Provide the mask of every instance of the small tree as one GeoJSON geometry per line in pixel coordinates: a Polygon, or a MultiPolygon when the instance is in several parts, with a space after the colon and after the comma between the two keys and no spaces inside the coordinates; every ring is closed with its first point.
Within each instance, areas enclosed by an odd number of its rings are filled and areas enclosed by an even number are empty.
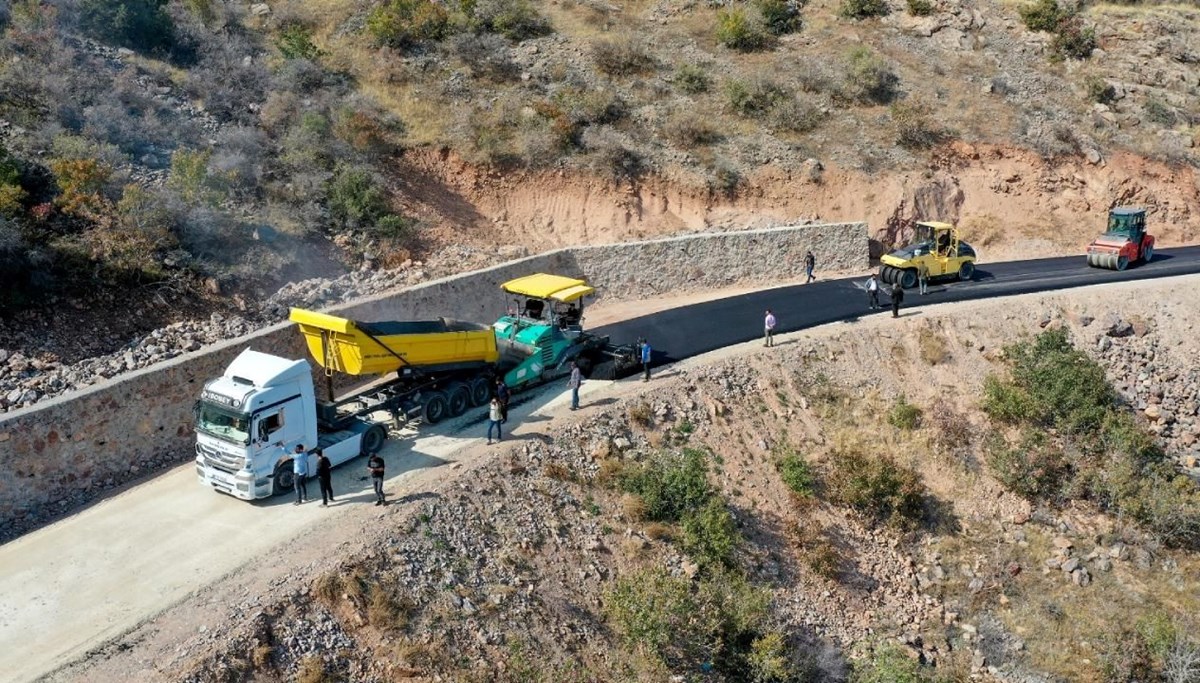
{"type": "Polygon", "coordinates": [[[390,0],[371,11],[367,18],[367,30],[374,38],[377,44],[398,49],[406,49],[424,41],[440,41],[450,32],[450,19],[445,9],[430,0],[390,0]]]}
{"type": "Polygon", "coordinates": [[[885,0],[842,0],[839,10],[839,15],[844,18],[853,19],[863,19],[873,17],[885,16],[889,13],[889,9],[885,0]]]}
{"type": "Polygon", "coordinates": [[[80,15],[80,27],[83,32],[100,41],[148,53],[161,53],[169,51],[175,45],[175,26],[166,9],[167,0],[81,0],[79,5],[80,15]]]}
{"type": "Polygon", "coordinates": [[[757,25],[744,9],[739,7],[727,10],[722,10],[718,13],[716,35],[717,41],[726,47],[744,52],[749,52],[762,49],[770,44],[770,37],[761,26],[757,25]]]}
{"type": "Polygon", "coordinates": [[[1033,3],[1019,8],[1021,19],[1030,31],[1053,32],[1061,20],[1066,17],[1068,13],[1061,9],[1056,0],[1037,0],[1033,3]]]}

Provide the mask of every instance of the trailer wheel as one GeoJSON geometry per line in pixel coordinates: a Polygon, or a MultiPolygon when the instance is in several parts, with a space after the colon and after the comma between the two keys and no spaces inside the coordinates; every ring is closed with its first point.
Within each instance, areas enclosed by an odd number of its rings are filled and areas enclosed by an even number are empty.
{"type": "Polygon", "coordinates": [[[473,378],[469,385],[469,391],[472,405],[477,406],[482,406],[487,405],[490,401],[492,391],[490,382],[487,377],[482,377],[473,378]]]}
{"type": "Polygon", "coordinates": [[[471,402],[471,396],[470,391],[466,385],[461,383],[455,383],[446,390],[449,416],[454,417],[458,417],[465,413],[470,406],[471,402]]]}
{"type": "Polygon", "coordinates": [[[446,396],[441,391],[430,391],[424,392],[424,397],[422,405],[422,415],[426,424],[436,424],[446,417],[448,408],[446,396]]]}
{"type": "Polygon", "coordinates": [[[366,455],[375,454],[381,450],[387,438],[387,433],[382,425],[374,425],[363,434],[360,446],[361,450],[361,454],[366,455]]]}
{"type": "Polygon", "coordinates": [[[292,460],[287,460],[277,464],[274,471],[273,480],[272,495],[278,495],[292,491],[295,485],[292,460]]]}

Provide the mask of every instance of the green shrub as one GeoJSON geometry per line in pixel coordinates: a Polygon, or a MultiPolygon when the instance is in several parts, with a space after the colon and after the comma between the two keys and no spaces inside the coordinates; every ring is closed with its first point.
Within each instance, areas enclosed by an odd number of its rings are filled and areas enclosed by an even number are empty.
{"type": "Polygon", "coordinates": [[[388,213],[388,205],[384,191],[369,171],[361,169],[341,167],[327,184],[326,199],[331,215],[344,226],[352,228],[374,223],[388,213]]]}
{"type": "Polygon", "coordinates": [[[908,403],[905,396],[901,394],[888,412],[887,419],[888,423],[899,429],[910,431],[918,428],[921,424],[923,412],[918,406],[908,403]]]}
{"type": "Polygon", "coordinates": [[[758,79],[748,83],[741,80],[731,80],[726,83],[725,91],[728,107],[732,112],[745,117],[760,118],[768,114],[774,107],[788,99],[792,95],[781,86],[769,80],[758,79]]]}
{"type": "Polygon", "coordinates": [[[610,76],[625,76],[645,73],[654,69],[656,62],[654,58],[643,45],[627,36],[613,40],[601,40],[594,43],[591,47],[591,54],[593,62],[600,71],[610,76]]]}
{"type": "Polygon", "coordinates": [[[682,548],[703,567],[718,565],[732,566],[735,552],[741,541],[732,516],[724,503],[719,496],[712,496],[704,507],[687,515],[682,521],[682,548]]]}
{"type": "Polygon", "coordinates": [[[1072,474],[1072,468],[1061,448],[1052,442],[1043,431],[1028,428],[1016,444],[1010,445],[999,439],[989,440],[987,450],[988,462],[998,480],[1015,493],[1031,500],[1057,500],[1062,496],[1072,474]]]}
{"type": "Polygon", "coordinates": [[[97,219],[108,212],[110,205],[106,192],[113,171],[110,167],[96,159],[59,159],[51,162],[50,167],[54,175],[59,192],[54,202],[66,214],[89,219],[97,219]]]}
{"type": "Polygon", "coordinates": [[[1105,644],[1101,657],[1100,668],[1105,683],[1119,683],[1161,680],[1154,670],[1151,654],[1144,637],[1136,630],[1127,626],[1112,634],[1105,644]]]}
{"type": "Polygon", "coordinates": [[[857,46],[846,55],[843,79],[843,91],[846,98],[856,102],[885,104],[894,99],[899,80],[884,61],[866,46],[857,46]]]}
{"type": "Polygon", "coordinates": [[[668,140],[686,149],[698,146],[711,144],[721,140],[722,136],[708,118],[692,113],[674,116],[664,124],[663,133],[668,140]]]}
{"type": "Polygon", "coordinates": [[[4,147],[0,145],[0,217],[14,217],[22,213],[24,202],[28,194],[21,184],[21,170],[17,160],[12,157],[4,147]]]}
{"type": "Polygon", "coordinates": [[[890,11],[885,0],[842,0],[839,9],[839,15],[844,18],[855,19],[863,19],[871,17],[878,17],[887,15],[890,11]]]}
{"type": "Polygon", "coordinates": [[[1095,76],[1090,76],[1085,79],[1085,86],[1089,100],[1098,103],[1108,105],[1116,101],[1116,92],[1114,86],[1109,83],[1106,79],[1095,76]]]}
{"type": "Polygon", "coordinates": [[[774,107],[771,118],[779,129],[798,133],[805,133],[813,131],[820,127],[827,117],[826,112],[820,107],[802,102],[793,96],[789,96],[774,107]]]}
{"type": "Polygon", "coordinates": [[[679,67],[675,74],[673,82],[680,91],[689,94],[698,94],[706,91],[711,87],[712,79],[704,69],[696,65],[686,64],[679,67]]]}
{"type": "Polygon", "coordinates": [[[528,0],[479,0],[465,3],[467,13],[477,30],[496,33],[514,41],[520,41],[549,34],[552,30],[550,23],[540,14],[528,0]]]}
{"type": "Polygon", "coordinates": [[[932,0],[907,0],[908,9],[910,14],[914,16],[927,16],[932,14],[935,8],[932,0]]]}
{"type": "Polygon", "coordinates": [[[1037,0],[1031,4],[1020,7],[1019,13],[1026,27],[1031,31],[1052,32],[1056,29],[1060,21],[1070,14],[1060,8],[1056,0],[1037,0]]]}
{"type": "Polygon", "coordinates": [[[311,29],[299,24],[291,24],[283,28],[276,40],[276,45],[285,59],[302,59],[315,60],[324,53],[313,43],[311,29]]]}
{"type": "Polygon", "coordinates": [[[800,11],[801,3],[796,0],[755,0],[755,4],[761,15],[768,31],[774,35],[779,36],[799,31],[802,27],[802,23],[800,11]]]}
{"type": "Polygon", "coordinates": [[[215,204],[220,198],[218,181],[211,177],[208,166],[212,156],[211,150],[192,150],[181,148],[172,153],[170,171],[166,185],[179,194],[182,199],[190,204],[215,204]]]}
{"type": "Polygon", "coordinates": [[[659,569],[643,571],[618,579],[604,601],[604,612],[626,647],[648,651],[664,658],[679,656],[700,647],[704,634],[693,633],[697,607],[691,595],[689,580],[683,577],[674,577],[659,569]]]}
{"type": "Polygon", "coordinates": [[[888,644],[875,649],[868,657],[855,661],[850,679],[851,683],[931,683],[936,679],[924,670],[918,661],[906,655],[899,646],[888,644]]]}
{"type": "Polygon", "coordinates": [[[712,170],[713,174],[712,187],[715,191],[728,198],[735,197],[743,181],[742,175],[736,166],[723,159],[719,159],[712,170]]]}
{"type": "Polygon", "coordinates": [[[1175,112],[1167,105],[1157,98],[1152,97],[1147,99],[1143,106],[1143,110],[1147,119],[1155,123],[1169,126],[1175,124],[1176,120],[1175,112]]]}
{"type": "Polygon", "coordinates": [[[398,49],[406,49],[425,41],[439,41],[448,35],[451,27],[449,15],[442,6],[430,0],[390,0],[376,7],[368,14],[366,25],[368,31],[378,45],[392,47],[398,49]]]}
{"type": "Polygon", "coordinates": [[[1060,58],[1081,60],[1089,58],[1096,46],[1095,28],[1085,26],[1078,17],[1069,17],[1059,22],[1051,43],[1052,54],[1060,58]]]}
{"type": "Polygon", "coordinates": [[[1116,396],[1100,365],[1072,346],[1064,329],[1046,330],[1030,341],[1019,342],[1004,349],[1012,370],[1011,387],[1001,390],[1002,382],[989,380],[985,384],[984,410],[991,416],[1007,421],[1026,420],[1045,426],[1052,426],[1073,433],[1096,432],[1110,409],[1115,405],[1116,396]]]}
{"type": "MultiPolygon", "coordinates": [[[[624,646],[673,666],[694,666],[697,661],[708,661],[719,674],[743,676],[752,664],[753,643],[760,638],[769,613],[770,593],[751,584],[741,574],[725,571],[714,571],[701,578],[693,590],[687,578],[671,576],[661,569],[645,570],[620,578],[605,598],[603,610],[614,631],[624,646]]],[[[760,646],[758,650],[761,662],[769,648],[760,646]]]]}
{"type": "Polygon", "coordinates": [[[810,466],[801,455],[789,449],[776,461],[776,468],[779,472],[781,479],[787,488],[795,494],[804,497],[808,497],[814,495],[816,480],[815,474],[810,466]]]}
{"type": "Polygon", "coordinates": [[[167,0],[81,0],[79,6],[81,31],[99,41],[149,53],[164,53],[170,51],[175,44],[175,26],[166,9],[167,0]]]}
{"type": "Polygon", "coordinates": [[[744,52],[749,52],[764,49],[770,45],[770,35],[742,8],[736,7],[732,9],[718,11],[717,19],[716,38],[718,43],[732,49],[744,52]]]}
{"type": "Polygon", "coordinates": [[[925,490],[918,473],[900,465],[887,455],[868,456],[856,451],[834,453],[832,468],[826,482],[832,502],[851,507],[877,523],[885,523],[903,530],[915,529],[923,520],[925,490]]]}
{"type": "Polygon", "coordinates": [[[908,149],[925,149],[941,142],[946,136],[945,131],[936,124],[931,108],[923,102],[905,100],[891,104],[889,113],[896,127],[896,143],[908,149]]]}
{"type": "Polygon", "coordinates": [[[627,468],[620,478],[620,488],[626,492],[638,495],[646,503],[646,519],[653,521],[677,522],[705,507],[714,493],[707,479],[707,455],[701,450],[685,449],[680,453],[659,453],[638,466],[627,468]]]}

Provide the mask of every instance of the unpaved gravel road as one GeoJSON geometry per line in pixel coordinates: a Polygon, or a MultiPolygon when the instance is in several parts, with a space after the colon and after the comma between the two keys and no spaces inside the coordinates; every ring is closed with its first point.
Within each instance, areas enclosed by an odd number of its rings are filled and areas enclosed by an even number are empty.
{"type": "MultiPolygon", "coordinates": [[[[0,679],[16,682],[33,681],[86,654],[91,649],[123,633],[299,534],[309,527],[354,506],[369,505],[374,499],[362,457],[335,469],[333,486],[339,504],[321,509],[316,481],[308,485],[317,500],[293,507],[291,495],[250,503],[214,492],[200,485],[190,463],[0,547],[0,679]]],[[[454,461],[466,446],[484,441],[481,414],[471,414],[425,431],[394,435],[383,451],[388,467],[387,491],[403,491],[416,474],[454,461]]],[[[510,412],[510,425],[543,421],[570,401],[563,386],[558,383],[518,397],[510,412]]],[[[610,382],[589,381],[584,385],[583,396],[600,391],[610,382]]]]}

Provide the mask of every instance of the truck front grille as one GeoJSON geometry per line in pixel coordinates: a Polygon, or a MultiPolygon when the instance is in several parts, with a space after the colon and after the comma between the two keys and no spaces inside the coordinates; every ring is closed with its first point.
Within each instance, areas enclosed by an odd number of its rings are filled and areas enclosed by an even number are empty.
{"type": "Polygon", "coordinates": [[[243,468],[245,460],[243,456],[225,453],[214,448],[202,444],[197,447],[206,464],[211,467],[232,474],[238,472],[243,468]]]}

